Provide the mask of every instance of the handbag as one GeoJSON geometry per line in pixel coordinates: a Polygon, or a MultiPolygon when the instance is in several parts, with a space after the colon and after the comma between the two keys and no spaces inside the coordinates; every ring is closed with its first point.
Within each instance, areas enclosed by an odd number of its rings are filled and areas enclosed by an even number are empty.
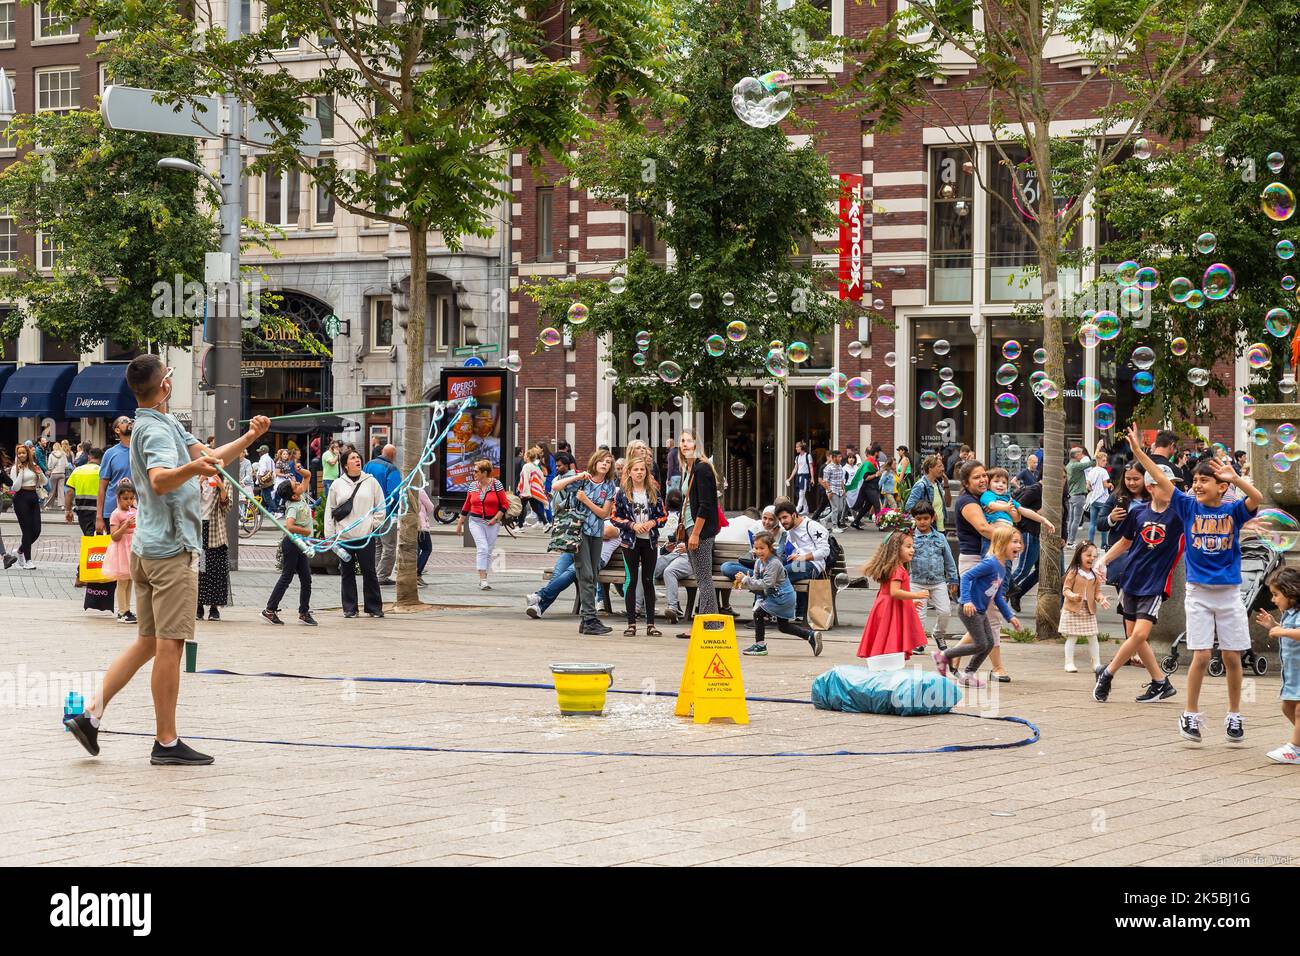
{"type": "Polygon", "coordinates": [[[522,513],[523,507],[522,499],[517,495],[507,491],[505,493],[508,504],[506,512],[506,517],[512,520],[516,518],[522,513]]]}
{"type": "Polygon", "coordinates": [[[810,628],[817,631],[828,630],[836,623],[833,602],[833,589],[831,579],[823,578],[808,579],[808,592],[807,621],[810,628]]]}
{"type": "Polygon", "coordinates": [[[354,500],[359,491],[364,479],[360,478],[354,485],[352,492],[346,501],[334,507],[331,512],[333,520],[337,523],[343,521],[351,514],[354,500]]]}
{"type": "Polygon", "coordinates": [[[557,500],[557,509],[554,515],[553,530],[547,550],[553,552],[576,553],[583,534],[583,517],[574,506],[572,493],[561,492],[564,497],[562,501],[557,500]]]}

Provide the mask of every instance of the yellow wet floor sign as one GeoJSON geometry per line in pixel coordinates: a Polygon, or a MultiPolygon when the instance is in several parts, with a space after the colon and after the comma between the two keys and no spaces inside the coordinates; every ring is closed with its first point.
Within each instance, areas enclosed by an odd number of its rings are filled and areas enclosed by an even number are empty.
{"type": "Polygon", "coordinates": [[[729,719],[738,724],[748,724],[748,716],[733,618],[728,615],[697,615],[693,622],[691,637],[675,710],[676,716],[688,716],[694,709],[694,722],[703,723],[718,719],[729,719]]]}

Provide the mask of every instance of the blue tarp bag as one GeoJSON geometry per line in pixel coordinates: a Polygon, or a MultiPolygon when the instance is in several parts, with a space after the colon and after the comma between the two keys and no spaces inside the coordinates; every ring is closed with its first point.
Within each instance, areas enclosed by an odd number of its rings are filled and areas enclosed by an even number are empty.
{"type": "Polygon", "coordinates": [[[894,671],[875,671],[861,666],[837,666],[814,679],[811,696],[815,708],[853,713],[867,713],[915,716],[947,713],[961,701],[962,693],[959,685],[934,672],[911,668],[894,671]]]}

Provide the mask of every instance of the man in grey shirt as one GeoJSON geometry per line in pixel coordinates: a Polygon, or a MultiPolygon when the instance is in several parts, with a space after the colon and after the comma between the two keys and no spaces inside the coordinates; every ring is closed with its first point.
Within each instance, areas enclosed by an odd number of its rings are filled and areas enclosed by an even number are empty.
{"type": "Polygon", "coordinates": [[[85,713],[68,719],[65,724],[92,756],[99,755],[98,734],[105,707],[145,663],[154,659],[151,681],[157,734],[149,762],[156,765],[207,765],[214,759],[189,747],[176,736],[176,713],[184,642],[194,635],[198,561],[201,552],[200,481],[217,475],[216,465],[228,466],[269,429],[270,419],[258,415],[242,437],[213,451],[182,428],[166,409],[172,393],[171,374],[155,354],[136,357],[128,366],[125,379],[138,403],[130,450],[131,473],[139,504],[130,562],[137,595],[138,637],[109,665],[100,692],[85,713]]]}

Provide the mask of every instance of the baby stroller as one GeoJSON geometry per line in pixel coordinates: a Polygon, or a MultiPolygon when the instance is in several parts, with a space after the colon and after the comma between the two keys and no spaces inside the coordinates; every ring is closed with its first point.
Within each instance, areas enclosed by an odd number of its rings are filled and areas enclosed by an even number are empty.
{"type": "MultiPolygon", "coordinates": [[[[1261,537],[1243,536],[1241,543],[1242,554],[1240,595],[1250,618],[1260,609],[1272,607],[1271,597],[1266,586],[1266,579],[1285,564],[1282,554],[1268,546],[1261,537]]],[[[1186,634],[1184,630],[1172,644],[1169,655],[1161,659],[1161,669],[1169,675],[1178,669],[1180,661],[1180,648],[1184,647],[1186,634]]],[[[1247,649],[1242,655],[1243,670],[1262,676],[1268,671],[1268,659],[1247,649]]],[[[1226,672],[1217,640],[1207,669],[1211,676],[1220,677],[1226,672]]]]}

